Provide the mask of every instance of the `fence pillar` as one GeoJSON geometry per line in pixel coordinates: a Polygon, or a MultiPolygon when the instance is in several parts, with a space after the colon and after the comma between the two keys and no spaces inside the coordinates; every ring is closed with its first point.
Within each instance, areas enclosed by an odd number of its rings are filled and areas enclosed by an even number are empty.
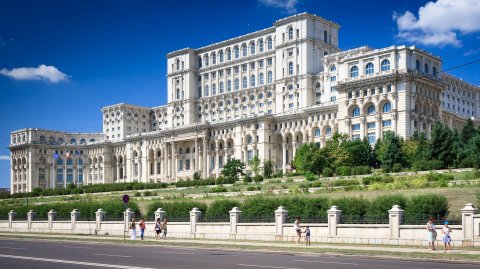
{"type": "Polygon", "coordinates": [[[279,206],[277,210],[275,210],[275,226],[276,230],[275,235],[275,240],[278,241],[283,241],[283,226],[286,222],[288,215],[288,210],[283,207],[284,206],[279,206]]]}
{"type": "Polygon", "coordinates": [[[133,211],[129,208],[127,208],[124,213],[124,225],[125,223],[124,231],[128,231],[129,229],[129,225],[132,220],[134,215],[134,211],[133,211]]]}
{"type": "Polygon", "coordinates": [[[57,215],[57,212],[53,209],[52,209],[47,213],[48,219],[48,223],[49,229],[52,229],[53,225],[53,223],[56,219],[57,215]]]}
{"type": "Polygon", "coordinates": [[[154,212],[155,216],[155,222],[158,220],[156,219],[160,219],[160,221],[163,221],[166,213],[162,208],[159,208],[154,212]]]}
{"type": "Polygon", "coordinates": [[[33,220],[35,219],[36,215],[35,211],[34,210],[30,210],[27,214],[28,229],[31,229],[31,225],[33,220]]]}
{"type": "Polygon", "coordinates": [[[237,229],[237,225],[239,221],[240,217],[242,211],[237,208],[239,207],[233,207],[231,211],[229,211],[230,215],[230,239],[236,239],[237,229]]]}
{"type": "Polygon", "coordinates": [[[389,220],[390,238],[400,238],[400,226],[403,222],[403,219],[404,211],[399,205],[395,205],[388,211],[389,215],[389,220]]]}
{"type": "Polygon", "coordinates": [[[73,209],[71,213],[71,228],[74,230],[76,226],[76,222],[78,221],[80,216],[80,212],[76,209],[73,209]]]}
{"type": "Polygon", "coordinates": [[[202,212],[196,207],[195,207],[189,212],[190,214],[190,234],[192,238],[195,238],[196,232],[196,225],[199,220],[200,220],[202,212]]]}
{"type": "Polygon", "coordinates": [[[468,241],[472,241],[474,238],[474,215],[477,214],[478,210],[479,209],[475,208],[473,204],[469,203],[465,205],[465,207],[461,209],[462,217],[462,225],[463,243],[464,245],[468,245],[472,243],[470,242],[465,242],[468,241]]]}
{"type": "Polygon", "coordinates": [[[12,224],[13,220],[14,222],[16,218],[16,214],[17,214],[15,210],[11,210],[8,214],[9,222],[9,228],[12,228],[13,225],[12,224]]]}
{"type": "Polygon", "coordinates": [[[337,234],[337,226],[340,222],[340,217],[342,212],[337,206],[333,205],[327,212],[328,216],[328,226],[329,236],[336,236],[337,234]]]}
{"type": "Polygon", "coordinates": [[[95,214],[96,214],[96,229],[97,231],[101,229],[101,222],[103,222],[105,218],[105,214],[106,212],[102,209],[101,208],[97,210],[95,214]]]}

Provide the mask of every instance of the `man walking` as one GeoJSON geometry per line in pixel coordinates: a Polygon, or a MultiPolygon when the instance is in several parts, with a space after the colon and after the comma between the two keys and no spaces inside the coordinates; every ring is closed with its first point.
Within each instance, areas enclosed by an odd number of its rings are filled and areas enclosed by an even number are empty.
{"type": "Polygon", "coordinates": [[[144,240],[144,234],[146,226],[145,225],[145,221],[143,217],[142,217],[140,222],[139,225],[141,234],[140,237],[141,235],[141,240],[144,240]]]}

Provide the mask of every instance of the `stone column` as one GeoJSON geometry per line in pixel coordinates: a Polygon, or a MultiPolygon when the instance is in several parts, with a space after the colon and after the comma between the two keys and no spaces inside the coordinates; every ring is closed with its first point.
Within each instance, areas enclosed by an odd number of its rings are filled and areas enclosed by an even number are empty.
{"type": "Polygon", "coordinates": [[[363,140],[366,135],[365,134],[365,130],[368,128],[365,128],[366,120],[365,116],[362,115],[360,126],[360,140],[363,140]]]}
{"type": "Polygon", "coordinates": [[[340,222],[340,217],[342,212],[337,206],[333,205],[327,212],[328,216],[328,224],[329,236],[336,236],[337,234],[337,226],[340,222]]]}
{"type": "Polygon", "coordinates": [[[397,119],[398,121],[397,112],[395,108],[392,112],[392,129],[395,134],[397,134],[397,119]]]}
{"type": "Polygon", "coordinates": [[[105,218],[106,212],[102,209],[101,208],[97,210],[95,214],[96,214],[96,230],[101,230],[101,222],[103,222],[105,218]]]}
{"type": "Polygon", "coordinates": [[[388,211],[389,215],[389,220],[390,238],[396,238],[396,239],[400,238],[400,226],[403,222],[403,219],[404,211],[399,205],[395,205],[388,211]]]}
{"type": "Polygon", "coordinates": [[[208,161],[207,150],[208,146],[207,143],[206,138],[204,138],[203,149],[203,158],[202,162],[203,166],[203,177],[204,179],[208,178],[208,161]]]}
{"type": "Polygon", "coordinates": [[[380,115],[375,117],[376,121],[375,127],[376,131],[376,138],[377,140],[382,138],[382,132],[381,134],[382,126],[382,117],[380,115]]]}
{"type": "Polygon", "coordinates": [[[53,221],[55,221],[57,216],[57,212],[53,209],[52,209],[47,213],[48,219],[48,223],[49,223],[48,225],[51,230],[53,226],[53,221]]]}
{"type": "Polygon", "coordinates": [[[298,143],[294,142],[292,144],[292,162],[294,158],[296,153],[297,144],[298,143]]]}
{"type": "Polygon", "coordinates": [[[176,182],[176,176],[178,168],[177,151],[177,143],[174,142],[170,145],[172,145],[172,182],[176,182]]]}
{"type": "Polygon", "coordinates": [[[165,212],[166,213],[162,208],[158,208],[154,213],[154,221],[156,222],[157,219],[160,219],[160,221],[163,221],[165,216],[165,212]]]}
{"type": "Polygon", "coordinates": [[[127,208],[124,213],[124,223],[125,225],[124,230],[128,230],[129,226],[129,224],[132,220],[134,215],[134,212],[129,208],[127,208]]]}
{"type": "Polygon", "coordinates": [[[276,241],[283,241],[283,226],[286,222],[288,214],[288,210],[286,210],[283,206],[279,206],[277,210],[275,210],[275,230],[276,228],[275,235],[276,235],[275,238],[276,241]]]}
{"type": "Polygon", "coordinates": [[[27,217],[28,229],[31,229],[31,225],[33,220],[35,219],[36,215],[35,211],[34,210],[30,210],[27,214],[27,217]]]}
{"type": "Polygon", "coordinates": [[[76,222],[78,221],[80,216],[80,212],[76,209],[73,209],[71,213],[71,228],[74,230],[76,226],[76,222]]]}
{"type": "Polygon", "coordinates": [[[474,215],[478,213],[478,209],[474,207],[474,205],[470,203],[469,203],[465,205],[465,207],[461,209],[462,217],[462,232],[465,246],[466,240],[470,241],[474,239],[474,215]]]}
{"type": "Polygon", "coordinates": [[[9,228],[12,228],[12,222],[15,221],[16,217],[17,214],[15,210],[11,210],[8,214],[9,222],[9,228]]]}
{"type": "Polygon", "coordinates": [[[198,139],[195,139],[195,155],[194,159],[195,161],[193,163],[193,169],[194,171],[198,171],[199,169],[198,170],[199,164],[199,146],[198,139]]]}
{"type": "Polygon", "coordinates": [[[220,167],[219,160],[219,152],[218,147],[215,151],[215,172],[217,179],[219,175],[219,165],[220,167]]]}
{"type": "Polygon", "coordinates": [[[282,143],[282,167],[283,175],[287,174],[286,173],[286,145],[287,145],[286,143],[282,143]]]}
{"type": "Polygon", "coordinates": [[[237,225],[239,221],[242,210],[241,212],[237,207],[233,207],[231,211],[229,211],[230,215],[230,239],[236,239],[237,229],[237,225]]]}
{"type": "Polygon", "coordinates": [[[167,182],[167,178],[168,174],[167,173],[168,167],[167,163],[168,153],[166,145],[167,144],[163,144],[163,148],[162,153],[163,153],[162,158],[162,174],[163,182],[167,182]]]}
{"type": "Polygon", "coordinates": [[[196,207],[195,207],[189,212],[190,214],[190,234],[191,238],[195,238],[196,229],[196,225],[197,223],[200,219],[202,212],[196,207]]]}

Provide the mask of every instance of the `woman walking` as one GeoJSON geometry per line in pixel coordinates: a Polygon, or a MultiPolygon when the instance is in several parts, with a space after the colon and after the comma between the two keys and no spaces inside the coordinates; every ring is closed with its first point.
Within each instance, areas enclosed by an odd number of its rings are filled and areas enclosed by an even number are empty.
{"type": "Polygon", "coordinates": [[[161,238],[166,239],[167,233],[167,219],[166,216],[161,224],[161,228],[163,231],[163,236],[162,234],[161,238]]]}
{"type": "Polygon", "coordinates": [[[443,237],[442,239],[444,246],[444,253],[446,253],[447,243],[448,245],[449,252],[451,252],[451,239],[450,234],[452,231],[449,226],[449,222],[447,221],[445,221],[442,230],[443,237]]]}
{"type": "Polygon", "coordinates": [[[135,220],[133,217],[132,220],[130,224],[131,234],[131,239],[134,240],[136,239],[136,225],[135,220]]]}
{"type": "Polygon", "coordinates": [[[302,232],[300,224],[300,217],[296,217],[296,219],[294,223],[294,229],[297,235],[297,240],[296,245],[299,245],[301,238],[301,234],[302,232]]]}
{"type": "Polygon", "coordinates": [[[428,238],[429,250],[435,250],[435,242],[437,234],[437,233],[435,230],[434,218],[429,218],[429,220],[427,223],[428,238]]]}
{"type": "Polygon", "coordinates": [[[140,231],[141,235],[140,233],[141,240],[144,240],[144,235],[145,229],[146,227],[144,218],[142,217],[139,223],[140,231]]]}
{"type": "Polygon", "coordinates": [[[156,240],[159,240],[160,239],[161,227],[161,222],[160,218],[157,218],[155,225],[156,240]]]}

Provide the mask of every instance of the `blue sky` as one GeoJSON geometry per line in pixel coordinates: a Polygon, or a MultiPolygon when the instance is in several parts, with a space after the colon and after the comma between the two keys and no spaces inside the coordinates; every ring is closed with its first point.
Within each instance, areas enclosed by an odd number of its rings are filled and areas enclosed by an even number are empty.
{"type": "MultiPolygon", "coordinates": [[[[119,0],[115,1],[71,0],[67,1],[57,0],[30,1],[18,0],[0,0],[0,154],[0,187],[9,187],[9,131],[30,127],[70,131],[101,131],[101,107],[122,102],[146,106],[157,106],[166,103],[166,53],[185,47],[195,48],[271,26],[274,21],[294,13],[307,11],[341,24],[339,43],[343,50],[365,45],[378,48],[396,44],[415,44],[442,57],[444,69],[480,59],[480,0],[440,0],[432,2],[415,0],[391,1],[342,1],[304,0],[176,1],[119,0]]],[[[455,75],[476,85],[480,85],[480,63],[450,71],[455,75]]]]}

